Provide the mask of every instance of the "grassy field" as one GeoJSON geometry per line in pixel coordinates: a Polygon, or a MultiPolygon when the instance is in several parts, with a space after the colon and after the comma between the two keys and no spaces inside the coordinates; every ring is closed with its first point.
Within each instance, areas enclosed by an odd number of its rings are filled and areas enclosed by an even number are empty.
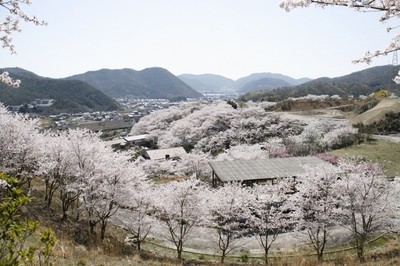
{"type": "Polygon", "coordinates": [[[329,154],[344,158],[355,157],[359,156],[366,160],[374,162],[379,164],[384,169],[385,173],[389,176],[400,176],[400,144],[387,141],[378,140],[374,141],[367,142],[349,147],[329,152],[329,154]]]}

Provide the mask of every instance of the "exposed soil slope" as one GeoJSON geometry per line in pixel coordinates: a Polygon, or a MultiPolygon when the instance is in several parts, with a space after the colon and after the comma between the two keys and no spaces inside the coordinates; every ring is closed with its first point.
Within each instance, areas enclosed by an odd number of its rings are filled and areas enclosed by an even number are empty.
{"type": "Polygon", "coordinates": [[[363,123],[365,125],[369,125],[384,118],[386,113],[393,112],[400,112],[400,99],[396,98],[398,99],[384,99],[379,102],[375,107],[365,112],[350,119],[351,124],[363,123]]]}

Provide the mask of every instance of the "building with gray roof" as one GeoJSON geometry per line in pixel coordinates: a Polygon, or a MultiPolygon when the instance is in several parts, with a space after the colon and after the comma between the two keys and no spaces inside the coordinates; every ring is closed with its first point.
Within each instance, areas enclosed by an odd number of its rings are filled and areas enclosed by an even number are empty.
{"type": "Polygon", "coordinates": [[[214,187],[221,183],[230,182],[241,182],[245,184],[262,183],[269,183],[273,184],[277,179],[292,177],[294,178],[306,172],[306,167],[323,167],[329,165],[329,163],[313,156],[308,157],[300,157],[278,158],[265,159],[247,160],[219,161],[214,161],[208,162],[212,169],[212,182],[214,187]]]}

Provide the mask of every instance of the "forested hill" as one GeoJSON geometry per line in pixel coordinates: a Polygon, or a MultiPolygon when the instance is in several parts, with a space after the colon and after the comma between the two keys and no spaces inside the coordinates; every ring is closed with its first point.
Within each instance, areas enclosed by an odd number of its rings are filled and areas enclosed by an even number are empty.
{"type": "Polygon", "coordinates": [[[217,93],[221,93],[225,92],[234,91],[235,85],[235,81],[231,79],[219,75],[211,74],[202,74],[198,75],[192,74],[183,74],[178,76],[179,80],[180,79],[196,90],[203,93],[208,92],[217,93]]]}
{"type": "Polygon", "coordinates": [[[74,79],[84,81],[108,95],[115,98],[130,96],[138,98],[160,98],[173,100],[187,98],[197,98],[202,96],[202,94],[194,90],[188,85],[182,81],[165,69],[161,68],[148,68],[140,71],[138,71],[131,69],[124,69],[114,70],[104,69],[96,71],[92,71],[70,77],[67,79],[74,79]]]}
{"type": "Polygon", "coordinates": [[[277,73],[263,72],[265,73],[254,73],[248,76],[239,79],[235,82],[235,86],[238,91],[243,93],[246,92],[255,91],[257,87],[251,86],[251,83],[255,82],[255,84],[259,85],[264,84],[261,86],[266,86],[267,89],[276,88],[282,86],[280,85],[286,83],[290,86],[294,86],[302,84],[312,80],[308,78],[304,78],[296,79],[289,76],[277,73]]]}
{"type": "Polygon", "coordinates": [[[270,78],[266,78],[258,79],[244,84],[239,90],[239,93],[243,94],[246,93],[259,90],[270,90],[275,89],[281,87],[289,87],[292,85],[287,82],[281,79],[270,78]]]}
{"type": "Polygon", "coordinates": [[[196,90],[203,93],[230,93],[237,92],[240,94],[260,90],[269,90],[281,87],[292,86],[298,85],[312,80],[308,78],[295,79],[286,75],[275,73],[265,72],[263,73],[254,73],[245,77],[243,77],[235,81],[231,79],[219,75],[211,74],[203,74],[199,75],[189,74],[184,74],[177,76],[182,80],[196,90]]]}
{"type": "Polygon", "coordinates": [[[50,114],[54,114],[64,112],[70,113],[75,112],[104,111],[115,110],[119,108],[118,103],[103,93],[84,82],[75,80],[71,80],[44,78],[26,70],[18,68],[9,68],[5,69],[1,69],[0,72],[7,70],[13,79],[20,79],[21,83],[19,88],[14,88],[8,87],[4,84],[0,84],[0,101],[6,105],[19,105],[28,104],[36,99],[55,99],[56,101],[52,106],[43,108],[43,113],[50,114]]]}
{"type": "Polygon", "coordinates": [[[241,97],[242,100],[281,100],[290,97],[298,97],[307,96],[308,94],[321,95],[341,95],[339,96],[352,95],[356,96],[363,95],[368,95],[380,89],[386,89],[397,94],[400,94],[400,86],[395,83],[393,79],[400,70],[400,66],[385,65],[387,66],[379,66],[356,72],[341,77],[331,78],[320,78],[294,87],[277,89],[270,91],[260,91],[248,93],[241,97]]]}

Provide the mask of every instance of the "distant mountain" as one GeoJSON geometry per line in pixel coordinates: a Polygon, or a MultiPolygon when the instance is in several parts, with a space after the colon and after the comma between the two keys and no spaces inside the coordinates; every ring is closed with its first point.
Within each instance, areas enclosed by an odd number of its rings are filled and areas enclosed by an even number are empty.
{"type": "Polygon", "coordinates": [[[356,72],[341,77],[331,78],[324,77],[293,87],[282,88],[269,91],[260,91],[248,93],[241,98],[244,100],[281,100],[290,97],[298,97],[307,96],[308,94],[321,95],[336,95],[345,96],[352,95],[357,97],[361,95],[368,95],[380,89],[386,89],[399,95],[400,93],[400,85],[396,84],[393,79],[400,70],[400,66],[385,65],[387,66],[379,66],[356,72]]]}
{"type": "Polygon", "coordinates": [[[189,74],[184,74],[177,76],[183,81],[196,90],[203,93],[207,92],[216,93],[229,93],[233,92],[246,93],[252,91],[267,89],[269,90],[277,88],[298,85],[312,80],[308,78],[296,79],[281,74],[267,73],[256,73],[245,77],[241,78],[236,81],[219,75],[211,74],[203,74],[199,75],[189,74]]]}
{"type": "Polygon", "coordinates": [[[394,92],[399,93],[400,86],[395,83],[393,79],[400,70],[400,66],[387,65],[385,66],[379,66],[370,68],[343,76],[334,78],[320,78],[301,85],[291,89],[290,94],[295,97],[304,96],[311,94],[319,95],[324,94],[332,95],[336,94],[341,96],[352,95],[357,97],[361,95],[368,95],[380,89],[387,89],[394,92]]]}
{"type": "Polygon", "coordinates": [[[197,91],[203,93],[223,93],[230,92],[234,91],[235,81],[231,79],[219,75],[211,74],[203,74],[199,75],[189,74],[182,74],[177,77],[197,91]]]}
{"type": "Polygon", "coordinates": [[[5,70],[9,72],[11,77],[15,79],[20,79],[21,83],[20,87],[16,89],[8,87],[4,84],[0,84],[0,101],[7,105],[17,105],[28,104],[36,99],[56,99],[55,103],[52,106],[43,108],[41,112],[48,114],[53,114],[63,112],[71,113],[76,112],[101,111],[115,110],[119,108],[118,103],[98,90],[86,83],[81,81],[45,78],[23,69],[19,68],[0,69],[0,73],[5,70]]]}
{"type": "Polygon", "coordinates": [[[193,98],[197,98],[202,96],[202,94],[196,91],[165,69],[153,67],[138,71],[131,69],[123,69],[115,70],[103,69],[96,71],[90,71],[83,74],[76,75],[66,78],[72,81],[72,79],[84,81],[111,97],[117,98],[130,96],[138,98],[160,98],[174,100],[174,99],[193,98]]]}
{"type": "Polygon", "coordinates": [[[251,82],[252,82],[263,79],[268,78],[270,79],[281,80],[289,84],[289,86],[294,86],[302,84],[306,82],[308,82],[312,79],[307,78],[295,79],[291,77],[282,74],[272,73],[255,73],[248,76],[239,79],[235,82],[235,86],[238,91],[242,91],[242,87],[251,82]]]}
{"type": "Polygon", "coordinates": [[[32,72],[21,68],[15,67],[11,68],[12,67],[3,69],[11,74],[16,75],[27,78],[44,78],[32,72]]]}
{"type": "Polygon", "coordinates": [[[292,85],[288,83],[288,82],[281,79],[269,78],[262,78],[243,84],[245,85],[241,86],[238,92],[241,94],[243,94],[254,91],[263,90],[270,90],[282,87],[288,87],[292,85]]]}

